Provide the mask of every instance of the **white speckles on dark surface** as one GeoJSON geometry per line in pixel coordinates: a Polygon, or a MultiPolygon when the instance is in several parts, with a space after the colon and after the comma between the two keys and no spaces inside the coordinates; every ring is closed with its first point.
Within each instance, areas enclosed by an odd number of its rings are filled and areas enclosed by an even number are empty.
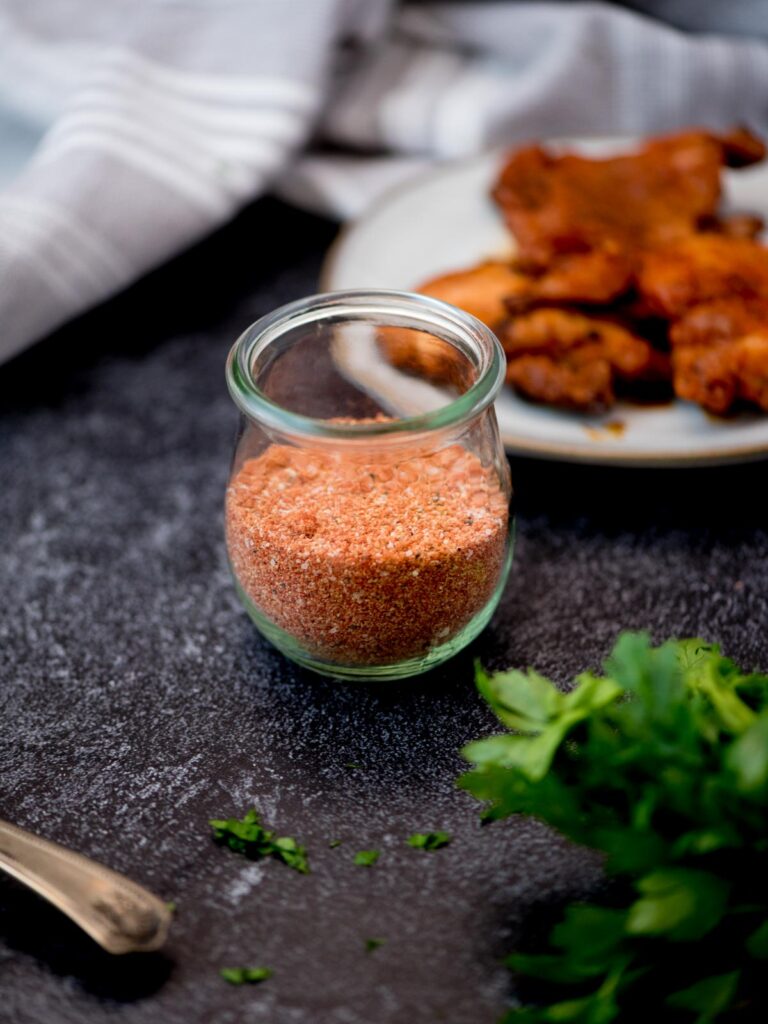
{"type": "Polygon", "coordinates": [[[620,628],[648,627],[655,635],[702,633],[746,663],[768,667],[768,539],[762,501],[767,466],[688,472],[617,471],[521,462],[512,467],[518,498],[518,545],[509,587],[492,625],[472,648],[425,680],[374,689],[330,682],[292,668],[256,634],[234,595],[223,552],[222,503],[236,418],[223,384],[223,358],[240,330],[266,310],[311,291],[332,226],[264,202],[198,250],[0,370],[0,594],[0,815],[65,842],[150,886],[179,908],[164,955],[109,959],[52,909],[14,884],[0,879],[0,1020],[5,1024],[327,1024],[493,1024],[510,1000],[513,987],[499,960],[535,919],[535,908],[587,893],[599,877],[596,861],[532,823],[510,821],[481,828],[474,800],[454,787],[461,744],[495,727],[471,686],[473,655],[493,666],[533,664],[562,682],[603,658],[620,628]],[[273,861],[253,864],[211,843],[208,818],[243,812],[253,803],[270,825],[308,845],[312,874],[304,877],[273,861]],[[258,987],[230,987],[217,975],[221,966],[269,964],[276,975],[258,987]],[[456,837],[447,848],[428,855],[404,845],[409,833],[444,828],[456,837]],[[380,848],[381,860],[369,870],[352,865],[356,850],[380,848]],[[373,955],[364,950],[369,937],[387,939],[373,955]]]}

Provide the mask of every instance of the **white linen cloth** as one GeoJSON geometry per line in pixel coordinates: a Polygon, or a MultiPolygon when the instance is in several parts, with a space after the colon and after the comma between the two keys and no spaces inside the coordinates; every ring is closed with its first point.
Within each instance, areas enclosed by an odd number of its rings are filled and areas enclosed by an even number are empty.
{"type": "Polygon", "coordinates": [[[748,39],[688,35],[639,15],[602,3],[496,2],[397,4],[389,0],[38,0],[0,0],[0,361],[8,358],[65,320],[104,299],[227,220],[239,208],[269,188],[298,203],[345,217],[355,216],[382,191],[423,165],[525,138],[661,131],[692,123],[718,128],[739,121],[768,132],[768,44],[748,39]]]}

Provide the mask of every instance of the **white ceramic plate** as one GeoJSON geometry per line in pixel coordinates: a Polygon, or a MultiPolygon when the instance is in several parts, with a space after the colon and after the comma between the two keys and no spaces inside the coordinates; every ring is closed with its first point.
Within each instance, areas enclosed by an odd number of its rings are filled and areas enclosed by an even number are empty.
{"type": "MultiPolygon", "coordinates": [[[[326,258],[321,278],[322,290],[375,287],[411,290],[428,277],[469,266],[484,259],[511,255],[514,245],[488,193],[503,157],[497,152],[446,166],[423,175],[389,193],[364,216],[343,231],[326,258]]],[[[509,452],[566,460],[621,465],[695,465],[742,461],[768,456],[768,416],[748,413],[726,420],[715,419],[693,404],[677,401],[664,406],[648,407],[619,403],[604,416],[587,416],[530,405],[505,387],[496,407],[502,437],[509,452]]],[[[768,164],[726,173],[726,206],[768,217],[768,164]]],[[[575,140],[557,144],[593,155],[613,154],[631,145],[627,140],[575,140]]]]}

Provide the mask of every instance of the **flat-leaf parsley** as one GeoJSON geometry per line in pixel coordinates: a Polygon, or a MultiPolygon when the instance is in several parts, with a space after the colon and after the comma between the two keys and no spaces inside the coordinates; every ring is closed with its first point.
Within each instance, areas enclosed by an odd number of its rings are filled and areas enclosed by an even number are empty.
{"type": "Polygon", "coordinates": [[[725,1014],[732,1021],[768,1019],[764,981],[768,947],[768,885],[765,878],[768,847],[768,676],[743,672],[714,646],[699,640],[670,641],[655,649],[644,634],[625,634],[618,640],[602,676],[584,672],[567,694],[533,671],[477,672],[477,685],[503,723],[515,731],[470,744],[463,753],[476,766],[460,784],[489,805],[485,816],[493,820],[520,813],[544,820],[572,840],[605,853],[605,871],[616,879],[603,905],[573,904],[550,934],[546,951],[518,952],[507,963],[521,975],[558,985],[557,1002],[543,1006],[540,989],[531,1005],[510,1012],[507,1024],[566,1021],[582,1024],[659,1020],[707,1024],[725,1014]]]}

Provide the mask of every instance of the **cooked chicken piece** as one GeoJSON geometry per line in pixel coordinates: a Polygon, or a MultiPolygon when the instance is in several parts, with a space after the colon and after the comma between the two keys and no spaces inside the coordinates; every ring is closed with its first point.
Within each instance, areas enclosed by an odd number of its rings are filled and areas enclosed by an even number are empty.
{"type": "Polygon", "coordinates": [[[607,248],[581,253],[564,255],[558,258],[542,273],[520,277],[515,293],[508,298],[506,304],[511,313],[540,305],[558,304],[581,305],[597,305],[609,303],[626,293],[632,283],[634,268],[634,261],[621,252],[607,248]]]}
{"type": "Polygon", "coordinates": [[[768,249],[747,239],[711,234],[698,234],[679,241],[672,245],[646,252],[642,255],[636,281],[637,292],[648,307],[660,316],[675,320],[694,306],[722,297],[737,296],[741,298],[768,297],[768,249]]]}
{"type": "Polygon", "coordinates": [[[571,154],[556,155],[540,146],[530,146],[511,153],[492,192],[519,246],[520,259],[526,264],[544,268],[558,254],[584,251],[612,244],[631,254],[639,247],[666,245],[697,231],[701,222],[714,218],[721,192],[720,171],[724,163],[740,166],[760,160],[766,154],[762,143],[748,132],[740,128],[722,138],[704,131],[692,130],[651,141],[635,153],[606,159],[592,159],[571,154]]]}
{"type": "Polygon", "coordinates": [[[522,395],[533,401],[557,407],[581,411],[606,409],[612,405],[615,399],[612,383],[611,367],[607,360],[597,355],[596,350],[591,352],[581,351],[566,359],[557,359],[548,355],[524,355],[508,361],[506,381],[522,395]]]}
{"type": "Polygon", "coordinates": [[[743,338],[736,344],[733,356],[737,377],[739,381],[739,390],[742,398],[757,405],[768,413],[768,329],[761,334],[751,334],[743,338]]]}
{"type": "Polygon", "coordinates": [[[716,345],[683,347],[673,352],[672,358],[674,390],[677,396],[696,403],[712,413],[723,414],[729,410],[738,397],[737,381],[732,366],[732,345],[722,342],[716,345]]]}
{"type": "Polygon", "coordinates": [[[711,412],[722,415],[739,400],[755,403],[768,412],[768,299],[741,299],[737,295],[692,307],[671,329],[673,381],[676,394],[680,397],[698,403],[711,412]]]}
{"type": "Polygon", "coordinates": [[[704,346],[687,346],[674,350],[672,356],[674,389],[678,397],[695,402],[714,414],[725,414],[738,400],[755,404],[768,413],[768,331],[762,335],[750,334],[732,342],[719,342],[704,346]]]}
{"type": "Polygon", "coordinates": [[[765,227],[765,221],[759,216],[746,213],[735,213],[713,218],[711,221],[703,219],[700,225],[702,231],[725,235],[733,238],[757,239],[765,227]]]}
{"type": "MultiPolygon", "coordinates": [[[[493,329],[507,317],[505,300],[523,285],[524,278],[507,263],[489,261],[470,268],[433,278],[418,287],[419,292],[452,304],[476,317],[493,329]]],[[[390,362],[397,367],[437,383],[449,384],[464,390],[468,384],[468,366],[462,365],[454,347],[431,334],[410,329],[388,327],[379,329],[377,333],[378,344],[390,362]]]]}
{"type": "Polygon", "coordinates": [[[416,291],[452,304],[476,317],[492,329],[507,316],[505,300],[525,290],[529,279],[506,262],[488,261],[473,267],[433,278],[420,285],[416,291]]]}
{"type": "Polygon", "coordinates": [[[473,383],[469,362],[461,356],[453,345],[429,333],[401,327],[381,327],[377,329],[377,343],[388,362],[399,369],[438,384],[451,386],[461,393],[473,383]]]}
{"type": "Polygon", "coordinates": [[[758,163],[765,159],[767,150],[764,142],[752,133],[749,129],[743,126],[736,126],[718,138],[723,148],[724,162],[729,167],[738,168],[758,163]]]}
{"type": "MultiPolygon", "coordinates": [[[[469,312],[499,334],[508,357],[507,381],[532,400],[567,408],[586,409],[611,405],[616,392],[636,395],[673,384],[678,394],[718,413],[745,399],[768,408],[768,250],[755,241],[764,223],[750,214],[719,214],[722,166],[744,166],[765,158],[765,145],[744,128],[722,135],[692,130],[653,140],[632,154],[601,160],[551,152],[540,146],[529,146],[511,154],[493,192],[519,245],[515,262],[492,261],[426,281],[418,290],[469,312]]],[[[463,392],[471,383],[471,370],[451,346],[426,332],[391,327],[378,330],[379,345],[393,364],[463,392]]]]}
{"type": "Polygon", "coordinates": [[[732,341],[751,333],[765,333],[768,329],[768,298],[742,298],[736,294],[697,305],[688,311],[670,328],[670,342],[675,349],[685,346],[703,346],[715,344],[721,341],[732,341]]]}
{"type": "Polygon", "coordinates": [[[510,319],[500,333],[500,339],[507,355],[512,358],[519,354],[564,354],[585,346],[598,345],[614,370],[622,376],[629,378],[641,378],[656,377],[659,371],[658,352],[642,337],[610,317],[589,316],[571,309],[541,308],[510,319]]]}
{"type": "Polygon", "coordinates": [[[617,380],[649,381],[666,379],[669,373],[667,357],[653,348],[645,339],[618,323],[566,309],[540,308],[511,319],[500,332],[500,338],[508,359],[507,381],[532,400],[575,409],[610,406],[614,399],[614,385],[617,380]]]}

